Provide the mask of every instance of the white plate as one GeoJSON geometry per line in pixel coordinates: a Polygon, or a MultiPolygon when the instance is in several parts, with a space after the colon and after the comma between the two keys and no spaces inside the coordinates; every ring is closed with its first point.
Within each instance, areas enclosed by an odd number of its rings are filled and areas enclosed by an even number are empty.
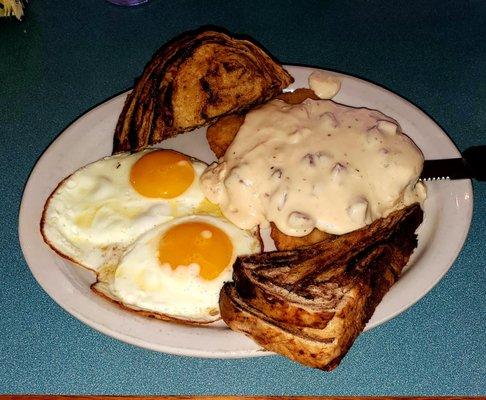
{"type": "MultiPolygon", "coordinates": [[[[114,127],[126,95],[122,94],[93,109],[74,122],[53,142],[38,161],[29,178],[22,199],[19,220],[19,237],[24,256],[34,276],[47,293],[62,307],[81,321],[106,334],[134,345],[168,353],[204,357],[235,358],[269,354],[244,335],[230,331],[221,321],[206,327],[191,327],[162,322],[134,315],[95,295],[89,288],[94,279],[91,273],[61,258],[45,245],[39,232],[39,222],[44,202],[60,180],[80,167],[111,153],[114,127]]],[[[401,278],[391,289],[377,308],[366,329],[372,328],[392,318],[411,306],[428,292],[449,269],[463,246],[471,221],[473,197],[470,180],[436,182],[428,184],[428,198],[425,204],[425,220],[419,230],[419,245],[401,278]]],[[[402,98],[376,85],[347,75],[335,74],[340,77],[342,84],[341,90],[335,100],[348,105],[375,108],[399,121],[402,128],[418,145],[428,159],[454,157],[460,153],[444,132],[423,112],[402,98]]],[[[164,142],[164,147],[174,148],[206,162],[214,161],[214,157],[205,140],[205,129],[199,129],[190,134],[182,135],[164,142]]],[[[295,79],[292,88],[307,87],[307,77],[314,69],[291,66],[287,69],[295,79]]]]}

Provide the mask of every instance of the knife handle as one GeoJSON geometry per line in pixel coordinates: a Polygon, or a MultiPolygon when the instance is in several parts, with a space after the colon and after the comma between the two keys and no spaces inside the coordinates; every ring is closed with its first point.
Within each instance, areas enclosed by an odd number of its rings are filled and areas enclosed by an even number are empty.
{"type": "Polygon", "coordinates": [[[483,146],[473,146],[466,149],[462,154],[466,167],[474,178],[479,181],[486,181],[486,146],[482,145],[483,146]]]}

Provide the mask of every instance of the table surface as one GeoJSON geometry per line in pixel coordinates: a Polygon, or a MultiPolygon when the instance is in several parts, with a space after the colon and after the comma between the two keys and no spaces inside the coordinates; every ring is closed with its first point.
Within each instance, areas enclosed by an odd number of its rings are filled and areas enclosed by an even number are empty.
{"type": "Polygon", "coordinates": [[[161,354],[122,343],[89,328],[62,310],[37,284],[23,258],[18,241],[18,209],[24,185],[35,162],[48,145],[67,125],[95,104],[131,86],[155,50],[173,36],[209,23],[253,36],[283,63],[314,65],[358,76],[391,89],[423,109],[447,132],[460,149],[486,142],[486,2],[481,0],[459,1],[249,1],[231,1],[151,0],[149,4],[135,8],[121,8],[100,0],[30,1],[24,21],[0,19],[0,95],[1,191],[2,195],[0,249],[0,393],[157,394],[369,394],[486,394],[486,276],[485,272],[486,250],[486,185],[474,183],[474,214],[469,236],[461,253],[449,272],[431,292],[409,310],[381,326],[360,336],[337,370],[327,373],[303,367],[279,356],[230,360],[199,359],[161,354]]]}

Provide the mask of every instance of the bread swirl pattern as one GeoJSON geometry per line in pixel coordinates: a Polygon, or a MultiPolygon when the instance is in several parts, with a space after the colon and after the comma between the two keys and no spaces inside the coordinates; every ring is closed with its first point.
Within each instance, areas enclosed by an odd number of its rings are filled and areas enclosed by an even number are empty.
{"type": "Polygon", "coordinates": [[[284,69],[259,47],[250,41],[236,38],[220,32],[212,31],[204,31],[196,34],[192,33],[186,34],[159,49],[148,63],[133,90],[128,96],[116,126],[114,138],[113,153],[139,150],[149,145],[209,123],[223,115],[236,112],[264,102],[275,96],[294,80],[284,69]]]}
{"type": "Polygon", "coordinates": [[[337,366],[362,330],[385,294],[398,279],[417,243],[415,232],[424,217],[419,204],[414,204],[375,222],[367,227],[326,241],[291,251],[276,251],[238,258],[234,266],[233,283],[226,283],[220,294],[221,316],[231,329],[245,333],[266,349],[279,353],[305,365],[330,371],[337,366]]]}

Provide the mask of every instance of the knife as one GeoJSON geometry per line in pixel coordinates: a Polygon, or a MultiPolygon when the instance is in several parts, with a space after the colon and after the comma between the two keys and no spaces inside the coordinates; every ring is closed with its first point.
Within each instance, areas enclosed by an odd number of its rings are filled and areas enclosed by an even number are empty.
{"type": "Polygon", "coordinates": [[[420,178],[423,181],[439,180],[448,179],[454,180],[459,179],[475,179],[479,181],[486,181],[486,146],[473,146],[464,151],[461,158],[429,160],[425,160],[422,172],[420,178]]]}

